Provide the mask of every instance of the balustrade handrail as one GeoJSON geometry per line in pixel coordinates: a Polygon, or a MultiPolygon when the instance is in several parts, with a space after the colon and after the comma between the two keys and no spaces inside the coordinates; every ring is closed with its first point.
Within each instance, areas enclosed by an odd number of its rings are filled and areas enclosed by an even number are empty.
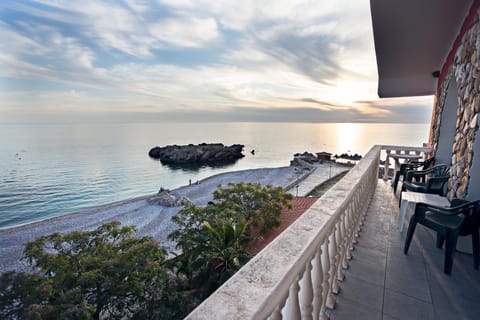
{"type": "Polygon", "coordinates": [[[373,147],[355,167],[319,199],[296,221],[250,261],[190,314],[186,319],[298,319],[329,318],[325,309],[334,307],[336,294],[339,290],[338,282],[344,278],[343,269],[348,268],[348,261],[365,216],[367,207],[375,189],[378,178],[378,168],[380,153],[384,146],[373,147]]]}
{"type": "Polygon", "coordinates": [[[384,150],[404,151],[422,152],[425,154],[429,153],[433,150],[429,147],[420,147],[406,146],[386,145],[380,145],[381,149],[384,150]]]}

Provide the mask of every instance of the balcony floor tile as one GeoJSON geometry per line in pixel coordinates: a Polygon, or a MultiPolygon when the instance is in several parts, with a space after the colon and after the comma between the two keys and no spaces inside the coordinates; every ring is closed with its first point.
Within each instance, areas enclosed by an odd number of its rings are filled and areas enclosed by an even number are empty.
{"type": "Polygon", "coordinates": [[[421,320],[427,320],[434,319],[434,312],[433,305],[397,292],[387,289],[385,291],[384,304],[384,308],[383,313],[398,319],[407,319],[412,320],[416,319],[421,320]]]}
{"type": "Polygon", "coordinates": [[[349,300],[354,301],[358,304],[375,310],[381,312],[383,303],[383,286],[375,285],[361,279],[353,277],[348,277],[340,284],[341,290],[349,293],[348,298],[349,300]]]}
{"type": "Polygon", "coordinates": [[[374,285],[378,285],[383,287],[385,284],[385,274],[383,273],[384,267],[378,264],[372,263],[367,261],[355,260],[350,261],[350,268],[344,271],[346,277],[353,277],[357,278],[374,285]]]}
{"type": "Polygon", "coordinates": [[[337,302],[336,308],[334,314],[330,314],[331,320],[351,319],[360,320],[382,320],[382,314],[380,311],[371,309],[371,308],[361,305],[354,301],[346,299],[339,298],[337,302]]]}
{"type": "Polygon", "coordinates": [[[480,271],[473,269],[472,256],[456,252],[452,275],[443,274],[444,250],[435,247],[435,234],[422,226],[417,226],[408,254],[403,253],[404,242],[408,226],[409,216],[404,220],[404,231],[400,234],[398,223],[399,210],[398,203],[398,195],[394,195],[389,181],[379,180],[355,249],[352,253],[353,259],[349,262],[350,268],[345,271],[346,279],[340,285],[342,289],[337,298],[336,309],[330,312],[334,320],[367,318],[378,319],[378,312],[384,320],[401,319],[477,319],[480,312],[480,271]]]}

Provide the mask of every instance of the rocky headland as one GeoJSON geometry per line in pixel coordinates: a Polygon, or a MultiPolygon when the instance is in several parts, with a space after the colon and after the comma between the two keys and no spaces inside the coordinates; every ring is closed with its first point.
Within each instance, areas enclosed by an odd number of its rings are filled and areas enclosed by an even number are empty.
{"type": "Polygon", "coordinates": [[[164,164],[182,164],[199,163],[197,164],[209,163],[230,162],[244,157],[242,152],[245,145],[236,144],[229,146],[225,146],[221,143],[209,144],[203,143],[198,145],[188,144],[190,145],[172,145],[161,147],[156,146],[149,151],[149,156],[160,161],[164,164]]]}

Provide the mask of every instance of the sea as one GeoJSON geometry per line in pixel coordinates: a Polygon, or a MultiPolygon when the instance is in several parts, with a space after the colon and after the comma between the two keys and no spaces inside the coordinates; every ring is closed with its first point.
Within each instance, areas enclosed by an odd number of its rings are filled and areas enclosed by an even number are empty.
{"type": "Polygon", "coordinates": [[[419,146],[428,141],[429,124],[355,123],[262,123],[258,122],[244,123],[237,122],[223,123],[160,123],[88,123],[66,124],[0,124],[0,228],[16,225],[55,216],[63,215],[105,204],[155,193],[162,187],[173,189],[215,174],[229,171],[259,168],[288,166],[295,153],[327,151],[334,154],[349,153],[365,154],[374,144],[386,144],[412,146],[419,146]],[[148,156],[148,151],[155,146],[194,144],[201,143],[243,144],[245,157],[231,164],[214,166],[172,166],[164,165],[148,156]]]}

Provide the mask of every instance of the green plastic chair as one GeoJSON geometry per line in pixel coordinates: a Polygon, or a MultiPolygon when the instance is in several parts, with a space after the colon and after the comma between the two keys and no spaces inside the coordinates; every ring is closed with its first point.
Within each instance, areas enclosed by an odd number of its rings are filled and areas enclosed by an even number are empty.
{"type": "Polygon", "coordinates": [[[458,236],[472,236],[473,257],[473,264],[475,269],[479,269],[479,254],[480,248],[479,243],[480,237],[479,233],[480,227],[480,200],[469,202],[465,200],[457,199],[453,199],[450,208],[439,207],[422,203],[417,203],[415,211],[410,220],[404,247],[404,254],[408,254],[409,247],[418,222],[424,226],[437,232],[437,239],[436,244],[437,248],[442,248],[444,241],[445,243],[444,273],[449,274],[452,272],[454,254],[457,242],[458,236]]]}
{"type": "Polygon", "coordinates": [[[400,180],[400,176],[402,176],[405,183],[406,179],[406,175],[408,171],[412,171],[417,170],[422,167],[422,170],[426,170],[430,168],[434,163],[436,158],[432,157],[422,162],[418,161],[414,161],[407,163],[403,163],[400,165],[400,169],[396,172],[392,185],[393,189],[394,189],[394,193],[396,193],[399,180],[400,180]]]}
{"type": "MultiPolygon", "coordinates": [[[[450,168],[445,165],[441,164],[426,170],[414,171],[408,171],[406,177],[406,181],[403,183],[401,191],[409,191],[425,193],[436,194],[443,196],[445,195],[445,186],[450,178],[449,171],[450,168]]],[[[399,201],[399,206],[400,208],[402,196],[400,192],[399,201]]]]}

